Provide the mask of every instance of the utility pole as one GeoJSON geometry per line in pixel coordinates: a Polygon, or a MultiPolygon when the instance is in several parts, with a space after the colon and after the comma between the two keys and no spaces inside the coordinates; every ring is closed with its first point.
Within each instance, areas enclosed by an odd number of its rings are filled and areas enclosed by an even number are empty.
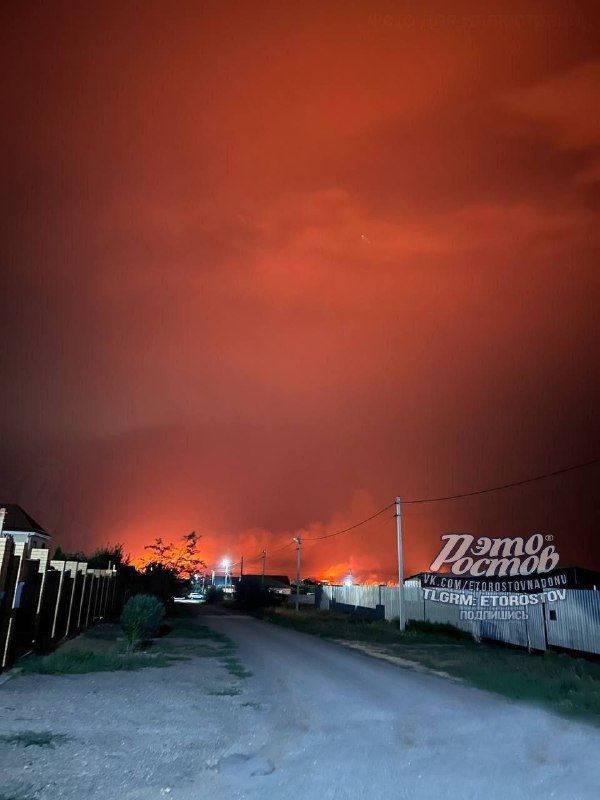
{"type": "Polygon", "coordinates": [[[299,607],[299,593],[300,575],[301,553],[301,535],[293,539],[297,544],[297,560],[296,583],[296,595],[295,608],[298,613],[299,607]]]}
{"type": "Polygon", "coordinates": [[[397,496],[395,500],[396,510],[397,548],[398,548],[398,567],[399,585],[398,589],[399,609],[399,627],[400,631],[405,631],[404,592],[403,550],[402,541],[402,526],[401,503],[401,498],[397,496]]]}
{"type": "Polygon", "coordinates": [[[265,578],[265,571],[266,553],[266,549],[262,549],[262,574],[261,585],[264,586],[265,578]]]}
{"type": "Polygon", "coordinates": [[[243,576],[243,570],[244,558],[242,554],[240,564],[240,580],[243,576]]]}

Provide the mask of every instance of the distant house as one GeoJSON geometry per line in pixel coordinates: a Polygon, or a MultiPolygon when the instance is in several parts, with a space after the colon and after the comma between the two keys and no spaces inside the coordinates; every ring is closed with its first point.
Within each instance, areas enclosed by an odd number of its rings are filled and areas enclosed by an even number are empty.
{"type": "Polygon", "coordinates": [[[218,589],[222,589],[228,593],[233,593],[234,589],[240,579],[229,574],[225,580],[225,576],[221,576],[215,575],[212,581],[212,587],[218,589]]]}
{"type": "Polygon", "coordinates": [[[263,580],[263,575],[248,574],[244,574],[240,580],[247,585],[254,585],[261,586],[277,594],[291,595],[291,587],[289,577],[284,575],[265,575],[263,580]]]}
{"type": "Polygon", "coordinates": [[[4,537],[11,536],[15,542],[28,542],[32,547],[39,548],[48,548],[52,537],[41,525],[34,520],[17,504],[5,503],[0,503],[0,536],[4,537]]]}

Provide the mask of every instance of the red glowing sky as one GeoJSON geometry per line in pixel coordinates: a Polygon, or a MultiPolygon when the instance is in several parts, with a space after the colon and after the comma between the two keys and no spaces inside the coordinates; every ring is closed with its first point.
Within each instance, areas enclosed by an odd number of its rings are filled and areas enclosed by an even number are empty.
{"type": "MultiPolygon", "coordinates": [[[[1,494],[23,506],[71,550],[121,540],[134,555],[157,534],[169,539],[197,529],[207,562],[280,547],[299,531],[318,535],[368,516],[400,493],[407,498],[467,491],[540,473],[597,456],[600,145],[600,37],[591,3],[499,2],[488,12],[478,3],[373,3],[150,2],[141,4],[12,4],[2,19],[2,233],[3,361],[1,494]]],[[[596,469],[497,495],[406,510],[407,572],[426,567],[443,531],[472,530],[498,536],[553,530],[567,561],[599,567],[596,469]]],[[[394,568],[394,522],[387,514],[362,530],[305,549],[305,572],[390,577],[394,568]]],[[[272,571],[293,571],[292,549],[269,564],[272,571]]]]}

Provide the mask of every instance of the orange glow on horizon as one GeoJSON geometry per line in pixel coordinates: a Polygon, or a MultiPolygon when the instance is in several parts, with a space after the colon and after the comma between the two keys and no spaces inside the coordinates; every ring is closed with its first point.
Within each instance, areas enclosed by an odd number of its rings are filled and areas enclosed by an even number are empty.
{"type": "MultiPolygon", "coordinates": [[[[598,429],[600,121],[600,43],[594,14],[557,0],[549,12],[539,0],[521,0],[517,13],[487,14],[478,0],[462,0],[453,14],[439,14],[431,3],[388,3],[383,14],[371,3],[270,3],[263,13],[241,0],[226,3],[82,4],[59,14],[52,4],[5,4],[2,49],[2,175],[3,296],[11,299],[1,317],[9,390],[1,394],[0,485],[6,500],[20,503],[65,549],[89,551],[106,542],[123,542],[137,564],[157,535],[169,541],[196,529],[208,570],[226,555],[258,573],[264,546],[268,573],[296,574],[293,536],[303,535],[302,575],[388,582],[397,576],[396,530],[392,511],[343,536],[315,540],[366,518],[401,494],[405,500],[453,494],[540,474],[597,455],[598,429]]],[[[502,493],[434,505],[406,505],[404,521],[405,575],[427,570],[444,531],[470,531],[489,536],[553,533],[565,563],[600,568],[598,473],[590,470],[502,493]]]]}

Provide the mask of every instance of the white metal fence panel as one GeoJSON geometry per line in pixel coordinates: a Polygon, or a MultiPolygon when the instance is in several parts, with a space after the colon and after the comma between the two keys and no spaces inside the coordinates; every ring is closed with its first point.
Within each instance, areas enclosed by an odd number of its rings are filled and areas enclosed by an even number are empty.
{"type": "Polygon", "coordinates": [[[400,615],[399,602],[399,596],[398,587],[390,586],[384,586],[386,587],[381,587],[383,600],[385,607],[384,616],[387,621],[398,619],[400,615]]]}
{"type": "Polygon", "coordinates": [[[426,622],[441,624],[448,624],[473,634],[476,629],[473,624],[473,621],[461,619],[460,613],[462,606],[438,602],[427,599],[424,602],[424,618],[426,622]]]}
{"type": "MultiPolygon", "coordinates": [[[[404,585],[404,594],[405,616],[407,620],[416,621],[425,621],[425,603],[421,586],[419,581],[407,581],[404,585]]],[[[397,595],[397,588],[395,590],[397,595]]]]}
{"type": "Polygon", "coordinates": [[[595,590],[577,589],[567,589],[565,600],[558,599],[553,602],[547,600],[545,604],[546,626],[548,645],[556,646],[600,655],[600,592],[595,590]]]}
{"type": "MultiPolygon", "coordinates": [[[[527,619],[502,618],[503,614],[477,614],[481,609],[478,592],[473,593],[475,600],[471,607],[438,602],[424,598],[424,593],[419,581],[406,581],[404,588],[405,613],[407,621],[422,621],[452,625],[471,634],[477,639],[485,638],[508,643],[530,649],[545,650],[549,645],[600,655],[600,591],[579,589],[566,589],[564,599],[548,600],[542,603],[519,606],[526,613],[527,619]],[[469,610],[475,613],[460,614],[469,610]]],[[[371,611],[389,620],[399,618],[399,605],[398,586],[325,586],[321,589],[319,608],[361,613],[371,611]]],[[[487,605],[488,610],[509,611],[517,607],[509,604],[503,605],[487,605]]],[[[485,596],[508,597],[508,593],[485,592],[485,596]]]]}
{"type": "MultiPolygon", "coordinates": [[[[546,641],[542,603],[520,607],[528,617],[524,619],[481,619],[478,624],[478,638],[485,638],[508,643],[531,649],[546,650],[546,641]]],[[[510,597],[509,593],[493,592],[485,592],[485,596],[504,597],[510,597]]],[[[509,606],[504,607],[492,605],[491,610],[511,610],[515,607],[509,606]]],[[[475,593],[477,597],[483,593],[475,593]]]]}

